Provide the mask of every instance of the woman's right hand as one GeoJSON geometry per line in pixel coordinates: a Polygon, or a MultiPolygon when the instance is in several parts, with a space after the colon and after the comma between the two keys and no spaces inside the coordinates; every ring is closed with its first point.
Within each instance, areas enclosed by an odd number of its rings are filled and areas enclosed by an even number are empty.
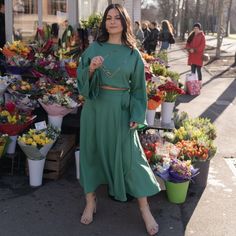
{"type": "Polygon", "coordinates": [[[90,72],[93,72],[98,68],[102,66],[104,59],[102,56],[97,56],[93,58],[92,58],[89,68],[90,72]]]}

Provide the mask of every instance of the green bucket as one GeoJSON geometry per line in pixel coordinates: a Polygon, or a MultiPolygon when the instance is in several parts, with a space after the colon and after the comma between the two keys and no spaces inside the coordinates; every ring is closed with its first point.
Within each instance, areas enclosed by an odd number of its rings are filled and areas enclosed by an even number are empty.
{"type": "Polygon", "coordinates": [[[167,181],[165,183],[167,195],[168,196],[168,200],[172,203],[180,204],[181,203],[185,202],[189,185],[189,181],[184,182],[180,183],[175,183],[167,181]]]}

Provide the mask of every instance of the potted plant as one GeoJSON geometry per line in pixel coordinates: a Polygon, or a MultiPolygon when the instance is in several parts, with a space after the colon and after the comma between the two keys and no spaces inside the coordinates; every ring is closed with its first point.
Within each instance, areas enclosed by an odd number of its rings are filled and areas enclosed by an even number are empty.
{"type": "Polygon", "coordinates": [[[166,189],[167,193],[167,196],[170,202],[179,204],[185,202],[189,185],[190,180],[196,175],[198,170],[193,168],[192,164],[191,166],[191,161],[184,161],[177,159],[164,158],[163,160],[156,165],[156,168],[155,173],[161,177],[165,182],[166,189]]]}
{"type": "Polygon", "coordinates": [[[199,168],[200,174],[194,178],[194,183],[202,187],[206,187],[207,183],[210,161],[215,155],[217,150],[216,146],[214,144],[214,140],[216,137],[216,129],[209,119],[205,118],[197,117],[199,118],[191,118],[183,119],[181,123],[180,121],[178,129],[174,130],[174,134],[172,140],[180,150],[179,158],[183,160],[191,160],[195,168],[199,168]]]}

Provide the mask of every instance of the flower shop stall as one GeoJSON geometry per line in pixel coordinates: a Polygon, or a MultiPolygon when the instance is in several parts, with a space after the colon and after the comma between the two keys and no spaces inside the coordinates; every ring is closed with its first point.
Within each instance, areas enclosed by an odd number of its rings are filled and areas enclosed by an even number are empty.
{"type": "MultiPolygon", "coordinates": [[[[12,136],[17,136],[18,143],[17,152],[23,151],[27,159],[26,171],[29,175],[31,186],[41,186],[42,178],[57,179],[64,173],[67,164],[75,155],[75,148],[79,141],[79,120],[83,102],[83,98],[78,93],[76,77],[77,69],[79,62],[79,56],[88,44],[81,43],[81,37],[77,37],[72,27],[68,26],[61,40],[56,41],[51,38],[43,30],[38,29],[35,40],[28,44],[18,41],[6,44],[2,51],[6,58],[4,64],[8,72],[8,76],[0,78],[1,109],[0,113],[1,151],[3,158],[7,150],[12,136]],[[36,171],[31,172],[31,166],[41,162],[41,169],[36,180],[31,178],[36,171]],[[13,128],[15,132],[14,135],[10,132],[13,128]]],[[[139,130],[140,141],[145,155],[158,180],[162,185],[162,190],[167,189],[168,199],[172,202],[181,203],[185,200],[189,184],[198,184],[205,188],[207,181],[207,172],[211,158],[215,155],[216,149],[214,142],[216,135],[215,129],[209,120],[202,118],[189,118],[187,113],[175,114],[175,101],[185,92],[181,83],[179,74],[166,67],[166,55],[161,53],[152,56],[142,53],[143,60],[145,65],[146,85],[148,100],[146,117],[147,125],[139,130]],[[184,184],[185,194],[179,199],[173,199],[170,188],[176,187],[184,184]]],[[[85,25],[90,28],[90,35],[96,38],[95,27],[100,18],[94,15],[85,25]]],[[[79,180],[79,153],[78,148],[76,152],[77,176],[79,180]]]]}

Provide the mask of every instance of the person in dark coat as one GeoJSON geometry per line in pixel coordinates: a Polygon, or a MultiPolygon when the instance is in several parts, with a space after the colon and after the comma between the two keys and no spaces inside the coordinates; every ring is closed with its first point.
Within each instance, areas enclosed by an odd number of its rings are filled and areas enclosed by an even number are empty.
{"type": "Polygon", "coordinates": [[[148,44],[147,53],[150,54],[154,52],[155,52],[157,44],[159,34],[159,30],[157,28],[157,23],[155,22],[151,22],[150,27],[150,31],[151,31],[147,39],[148,44]]]}
{"type": "Polygon", "coordinates": [[[191,72],[195,74],[195,73],[197,69],[198,78],[199,82],[200,80],[201,82],[202,78],[201,68],[203,64],[203,57],[205,46],[205,36],[202,30],[201,25],[200,23],[195,23],[193,26],[193,30],[190,34],[187,40],[186,47],[186,48],[188,51],[188,65],[192,66],[191,67],[191,72]]]}
{"type": "Polygon", "coordinates": [[[161,29],[159,35],[159,40],[161,43],[160,50],[167,50],[169,48],[170,44],[176,43],[175,42],[173,34],[173,30],[171,26],[169,21],[167,20],[163,20],[161,23],[161,29]]]}
{"type": "MultiPolygon", "coordinates": [[[[5,5],[4,0],[0,0],[0,48],[3,48],[6,42],[5,24],[5,5]]],[[[1,75],[4,75],[6,71],[5,70],[4,66],[3,66],[0,61],[0,68],[1,75]]],[[[0,60],[5,60],[4,56],[1,52],[0,55],[0,60]]]]}
{"type": "Polygon", "coordinates": [[[149,45],[148,39],[151,32],[148,26],[148,23],[146,22],[142,22],[142,30],[144,34],[144,39],[142,43],[143,47],[145,51],[148,51],[148,43],[149,45]]]}

